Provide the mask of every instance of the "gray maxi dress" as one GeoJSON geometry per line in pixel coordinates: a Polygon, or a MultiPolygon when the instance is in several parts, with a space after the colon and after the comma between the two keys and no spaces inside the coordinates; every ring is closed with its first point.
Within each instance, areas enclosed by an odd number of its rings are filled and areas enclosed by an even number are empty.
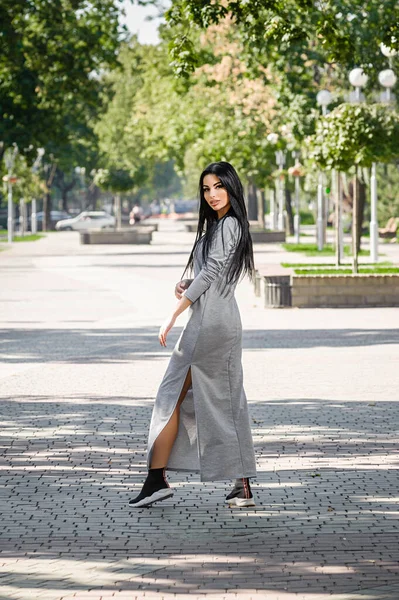
{"type": "Polygon", "coordinates": [[[256,476],[256,465],[246,398],[243,386],[242,356],[242,328],[239,310],[234,296],[235,284],[223,289],[226,273],[239,233],[239,225],[234,216],[226,216],[216,223],[216,231],[205,264],[202,259],[202,241],[198,243],[194,258],[194,277],[184,294],[193,303],[189,308],[190,313],[188,321],[175,347],[155,400],[149,432],[147,457],[149,467],[154,442],[168,422],[176,407],[188,371],[191,367],[192,384],[180,408],[180,420],[178,434],[168,462],[167,469],[179,471],[199,472],[201,481],[212,481],[256,476]]]}

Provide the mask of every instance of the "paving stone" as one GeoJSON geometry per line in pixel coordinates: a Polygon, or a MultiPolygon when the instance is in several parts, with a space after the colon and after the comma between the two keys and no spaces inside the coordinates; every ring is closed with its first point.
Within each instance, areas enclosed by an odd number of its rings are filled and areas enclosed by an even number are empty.
{"type": "MultiPolygon", "coordinates": [[[[153,399],[185,317],[171,333],[166,351],[157,342],[158,327],[174,306],[173,288],[182,273],[193,236],[166,222],[149,247],[80,247],[75,233],[52,234],[34,244],[20,244],[0,254],[0,325],[2,329],[0,340],[0,444],[2,476],[0,551],[0,597],[44,600],[79,599],[158,600],[174,598],[306,600],[398,600],[398,480],[397,459],[399,412],[397,309],[264,310],[247,283],[240,284],[237,293],[243,321],[243,364],[259,473],[253,484],[258,506],[250,509],[231,509],[223,503],[230,482],[200,484],[197,474],[169,474],[175,497],[150,509],[131,510],[126,502],[139,489],[145,473],[145,448],[153,399]]],[[[275,261],[280,251],[274,246],[256,246],[256,260],[275,261]]]]}

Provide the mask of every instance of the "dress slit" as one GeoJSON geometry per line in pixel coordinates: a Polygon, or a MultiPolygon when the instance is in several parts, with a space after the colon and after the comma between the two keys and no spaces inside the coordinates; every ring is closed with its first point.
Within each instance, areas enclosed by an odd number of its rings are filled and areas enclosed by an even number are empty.
{"type": "MultiPolygon", "coordinates": [[[[150,468],[153,449],[155,443],[159,436],[168,424],[174,413],[177,407],[180,397],[185,385],[187,378],[188,374],[191,369],[191,389],[193,389],[193,378],[191,364],[189,364],[186,370],[182,385],[179,393],[171,411],[166,421],[162,426],[157,433],[148,450],[147,466],[150,468]]],[[[187,396],[187,394],[190,389],[190,386],[186,391],[185,397],[182,401],[180,406],[180,410],[187,396]]]]}

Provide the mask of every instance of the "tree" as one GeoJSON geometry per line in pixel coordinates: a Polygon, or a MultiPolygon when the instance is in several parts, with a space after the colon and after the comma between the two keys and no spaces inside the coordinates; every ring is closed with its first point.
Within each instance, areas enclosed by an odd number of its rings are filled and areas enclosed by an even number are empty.
{"type": "Polygon", "coordinates": [[[81,108],[81,103],[96,110],[100,82],[97,75],[107,65],[115,65],[117,49],[121,35],[118,20],[120,0],[72,0],[2,0],[0,7],[0,20],[2,24],[2,34],[0,38],[0,105],[2,117],[0,128],[0,136],[5,148],[15,142],[30,160],[35,152],[34,147],[45,146],[50,142],[59,143],[68,140],[68,118],[72,114],[71,109],[75,107],[75,116],[81,108]]]}
{"type": "Polygon", "coordinates": [[[115,204],[114,208],[116,215],[116,226],[121,229],[121,208],[120,193],[128,191],[132,189],[135,183],[131,175],[128,171],[121,169],[99,169],[96,174],[95,178],[95,182],[101,189],[108,190],[115,193],[115,204]]]}
{"type": "Polygon", "coordinates": [[[123,44],[118,58],[119,69],[110,72],[105,75],[105,91],[103,95],[105,110],[95,127],[95,132],[98,137],[101,154],[100,163],[106,169],[124,169],[130,173],[135,183],[134,194],[136,198],[153,196],[157,197],[177,193],[181,188],[180,181],[174,170],[174,154],[167,150],[170,128],[168,119],[172,117],[170,109],[164,111],[164,120],[159,121],[160,114],[174,93],[174,78],[168,63],[168,57],[165,49],[142,46],[134,36],[128,44],[123,44]]]}
{"type": "Polygon", "coordinates": [[[389,106],[377,104],[370,105],[362,104],[342,104],[318,122],[315,135],[309,139],[309,157],[314,160],[321,169],[335,169],[346,172],[354,170],[354,177],[352,187],[353,209],[354,269],[357,270],[357,254],[360,249],[361,235],[365,198],[365,191],[364,186],[359,186],[358,173],[358,167],[369,167],[374,163],[388,163],[399,159],[399,114],[392,110],[389,106]]]}
{"type": "Polygon", "coordinates": [[[336,0],[332,2],[321,0],[264,0],[260,1],[234,0],[174,0],[166,15],[169,25],[176,34],[173,38],[172,53],[175,68],[178,73],[186,73],[192,71],[197,63],[198,58],[192,39],[192,33],[195,28],[203,29],[220,22],[229,14],[233,19],[245,46],[256,59],[271,48],[280,48],[282,44],[292,47],[299,43],[307,43],[311,40],[324,52],[326,62],[340,63],[345,66],[362,66],[370,71],[381,69],[383,60],[378,47],[380,41],[399,50],[399,6],[396,0],[336,0]]]}
{"type": "Polygon", "coordinates": [[[17,153],[13,171],[18,181],[13,185],[13,199],[16,204],[22,197],[28,203],[42,194],[45,188],[44,180],[43,180],[38,172],[32,172],[32,168],[27,163],[26,157],[17,153]]]}
{"type": "Polygon", "coordinates": [[[308,139],[310,146],[309,156],[314,159],[322,169],[337,169],[341,171],[347,171],[354,165],[370,167],[373,162],[387,163],[399,158],[399,115],[388,106],[381,104],[355,104],[343,103],[317,122],[316,135],[308,139]]]}

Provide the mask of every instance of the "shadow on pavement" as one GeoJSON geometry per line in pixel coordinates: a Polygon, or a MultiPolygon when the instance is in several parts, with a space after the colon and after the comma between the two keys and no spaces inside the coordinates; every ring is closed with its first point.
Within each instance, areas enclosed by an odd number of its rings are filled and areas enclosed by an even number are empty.
{"type": "MultiPolygon", "coordinates": [[[[120,362],[138,359],[143,360],[164,358],[173,347],[182,331],[182,327],[175,327],[169,335],[167,352],[158,345],[158,327],[143,327],[139,328],[45,329],[4,328],[0,330],[0,358],[5,363],[65,362],[91,362],[95,363],[120,362]]],[[[399,343],[399,329],[346,329],[338,330],[320,329],[308,330],[247,330],[243,332],[243,349],[275,349],[329,347],[353,347],[395,344],[399,343]]]]}

